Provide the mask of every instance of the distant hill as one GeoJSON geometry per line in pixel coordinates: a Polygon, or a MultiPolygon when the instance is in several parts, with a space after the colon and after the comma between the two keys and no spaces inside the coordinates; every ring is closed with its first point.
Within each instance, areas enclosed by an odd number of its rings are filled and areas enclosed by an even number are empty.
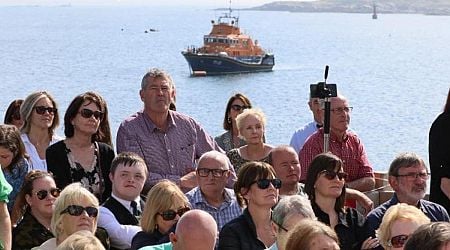
{"type": "Polygon", "coordinates": [[[371,13],[373,10],[373,6],[375,3],[378,13],[397,13],[416,14],[439,15],[450,15],[450,0],[374,0],[319,0],[317,1],[309,2],[287,1],[278,1],[247,9],[250,10],[273,11],[306,12],[333,12],[356,13],[371,13]]]}

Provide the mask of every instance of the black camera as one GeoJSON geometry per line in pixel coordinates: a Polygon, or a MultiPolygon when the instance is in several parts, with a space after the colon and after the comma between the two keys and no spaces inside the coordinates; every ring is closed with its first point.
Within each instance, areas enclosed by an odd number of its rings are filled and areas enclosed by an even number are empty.
{"type": "Polygon", "coordinates": [[[322,99],[334,97],[337,97],[337,88],[336,84],[327,84],[326,82],[328,77],[328,73],[329,67],[327,64],[325,67],[324,78],[324,82],[320,82],[316,84],[311,84],[310,87],[310,98],[317,98],[322,99]]]}

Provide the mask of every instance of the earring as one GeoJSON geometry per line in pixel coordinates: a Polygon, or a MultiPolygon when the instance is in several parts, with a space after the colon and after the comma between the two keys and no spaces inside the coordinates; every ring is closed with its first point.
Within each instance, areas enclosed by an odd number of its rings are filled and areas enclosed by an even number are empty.
{"type": "Polygon", "coordinates": [[[232,122],[231,117],[228,117],[227,121],[230,125],[232,122]]]}

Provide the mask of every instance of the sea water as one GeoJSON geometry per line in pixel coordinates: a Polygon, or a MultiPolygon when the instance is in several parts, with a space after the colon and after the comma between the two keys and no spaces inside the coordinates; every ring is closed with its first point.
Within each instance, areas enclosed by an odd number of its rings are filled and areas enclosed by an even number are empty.
{"type": "MultiPolygon", "coordinates": [[[[309,13],[238,11],[240,26],[263,46],[275,54],[276,65],[273,72],[212,77],[190,77],[188,66],[180,51],[191,45],[201,45],[203,36],[211,30],[211,20],[216,18],[221,12],[197,7],[177,9],[142,7],[31,7],[0,7],[0,114],[4,114],[9,102],[16,98],[24,98],[32,91],[49,90],[58,102],[61,117],[73,97],[86,91],[97,91],[107,99],[110,110],[110,121],[114,138],[121,120],[143,107],[139,97],[140,80],[148,68],[159,67],[168,71],[176,81],[178,110],[195,118],[213,136],[221,133],[225,105],[231,95],[238,92],[246,94],[255,106],[263,110],[267,116],[266,139],[271,145],[288,144],[293,131],[312,120],[312,116],[307,106],[309,85],[323,80],[324,65],[330,65],[328,82],[337,84],[339,91],[347,97],[354,108],[351,114],[351,128],[359,134],[366,148],[370,162],[376,170],[386,170],[397,153],[412,150],[428,160],[428,133],[432,122],[442,110],[450,84],[450,16],[380,14],[378,20],[371,20],[371,14],[309,13]],[[158,31],[145,33],[151,29],[158,31]]],[[[57,132],[63,135],[62,125],[57,132]]]]}

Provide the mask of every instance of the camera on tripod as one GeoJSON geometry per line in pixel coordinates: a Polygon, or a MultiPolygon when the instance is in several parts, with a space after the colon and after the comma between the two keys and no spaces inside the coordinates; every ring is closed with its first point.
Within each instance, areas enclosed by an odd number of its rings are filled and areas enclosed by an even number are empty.
{"type": "Polygon", "coordinates": [[[328,76],[329,65],[326,65],[325,70],[324,78],[324,82],[319,82],[316,84],[311,84],[310,87],[310,98],[317,98],[322,99],[334,97],[337,97],[337,85],[335,84],[328,84],[326,83],[328,76]]]}

